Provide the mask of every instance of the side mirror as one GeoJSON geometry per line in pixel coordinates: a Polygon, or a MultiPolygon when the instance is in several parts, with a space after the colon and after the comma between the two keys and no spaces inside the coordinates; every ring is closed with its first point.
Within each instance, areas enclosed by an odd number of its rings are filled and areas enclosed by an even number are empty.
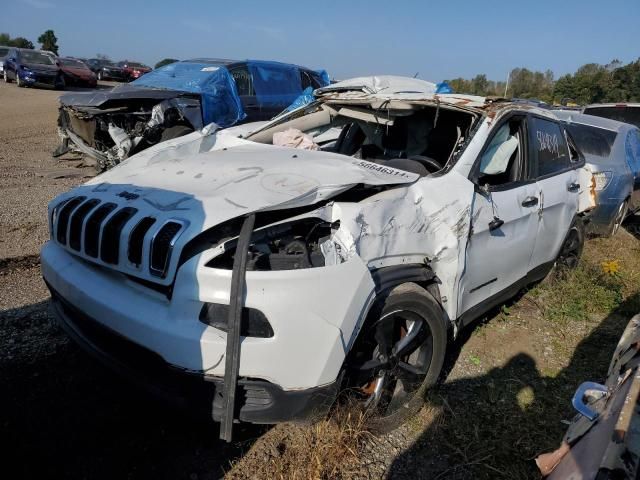
{"type": "Polygon", "coordinates": [[[479,183],[474,183],[474,191],[484,196],[489,196],[490,192],[490,188],[488,182],[483,185],[477,184],[479,183]]]}

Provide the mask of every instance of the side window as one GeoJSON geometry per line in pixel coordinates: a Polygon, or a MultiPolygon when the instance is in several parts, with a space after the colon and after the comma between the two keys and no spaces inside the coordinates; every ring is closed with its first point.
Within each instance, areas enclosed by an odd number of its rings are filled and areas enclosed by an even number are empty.
{"type": "Polygon", "coordinates": [[[301,85],[303,91],[310,87],[315,90],[315,89],[320,88],[321,84],[315,76],[307,71],[302,70],[300,71],[301,77],[301,85]]]}
{"type": "Polygon", "coordinates": [[[523,144],[523,118],[515,117],[508,120],[495,130],[492,136],[480,157],[477,173],[477,180],[480,185],[498,186],[503,185],[521,180],[524,169],[523,144]]]}
{"type": "Polygon", "coordinates": [[[640,130],[634,129],[628,132],[625,143],[626,158],[630,168],[635,177],[640,173],[640,130]]]}
{"type": "Polygon", "coordinates": [[[237,66],[230,70],[231,75],[236,83],[236,87],[240,96],[251,96],[255,95],[252,78],[247,66],[237,66]]]}
{"type": "Polygon", "coordinates": [[[540,177],[559,173],[571,167],[572,163],[564,132],[560,125],[552,121],[535,117],[531,117],[529,124],[529,139],[531,156],[537,166],[537,177],[540,177]]]}

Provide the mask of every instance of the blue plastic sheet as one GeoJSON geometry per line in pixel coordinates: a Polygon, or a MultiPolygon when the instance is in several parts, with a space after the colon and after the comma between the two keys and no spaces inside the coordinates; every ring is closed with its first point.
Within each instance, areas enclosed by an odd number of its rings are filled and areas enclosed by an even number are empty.
{"type": "Polygon", "coordinates": [[[135,81],[131,85],[170,89],[200,94],[202,101],[203,124],[206,125],[213,122],[223,128],[233,125],[246,117],[234,80],[225,66],[213,63],[197,62],[177,62],[149,72],[135,81]]]}
{"type": "Polygon", "coordinates": [[[293,65],[276,62],[258,61],[247,61],[248,68],[252,77],[257,103],[266,106],[278,106],[291,104],[302,93],[302,81],[299,67],[293,65]]]}
{"type": "Polygon", "coordinates": [[[307,87],[302,93],[302,94],[295,99],[285,110],[285,111],[289,112],[306,105],[311,103],[315,98],[313,94],[313,87],[307,87]]]}
{"type": "Polygon", "coordinates": [[[454,93],[454,91],[449,84],[445,81],[441,82],[436,85],[436,93],[439,94],[445,94],[454,93]]]}

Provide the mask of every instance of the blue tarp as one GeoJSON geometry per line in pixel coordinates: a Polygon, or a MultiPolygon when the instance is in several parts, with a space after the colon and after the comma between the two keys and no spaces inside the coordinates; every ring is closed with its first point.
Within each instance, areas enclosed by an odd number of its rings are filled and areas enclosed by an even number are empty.
{"type": "Polygon", "coordinates": [[[284,110],[289,112],[308,104],[312,102],[315,98],[313,94],[313,87],[308,87],[284,110]]]}
{"type": "Polygon", "coordinates": [[[224,128],[234,124],[246,117],[235,83],[230,73],[224,66],[211,63],[189,62],[176,62],[150,72],[134,81],[132,85],[176,90],[200,94],[202,99],[203,122],[204,126],[213,122],[224,128]]]}
{"type": "Polygon", "coordinates": [[[445,81],[438,83],[436,86],[436,93],[441,94],[445,94],[454,93],[453,89],[450,86],[446,81],[445,81]]]}
{"type": "Polygon", "coordinates": [[[262,105],[269,106],[287,105],[291,103],[299,96],[302,91],[302,82],[300,70],[297,66],[275,62],[261,62],[247,61],[249,71],[252,77],[257,103],[262,105]]]}

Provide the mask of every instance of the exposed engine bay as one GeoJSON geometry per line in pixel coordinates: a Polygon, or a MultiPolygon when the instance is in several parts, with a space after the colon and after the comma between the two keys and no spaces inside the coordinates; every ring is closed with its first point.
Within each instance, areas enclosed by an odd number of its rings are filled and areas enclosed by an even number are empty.
{"type": "Polygon", "coordinates": [[[202,118],[200,100],[197,96],[182,95],[164,99],[152,98],[137,98],[109,99],[96,106],[75,105],[73,101],[67,102],[68,96],[61,97],[58,121],[59,134],[62,142],[53,155],[58,156],[74,150],[90,156],[96,160],[96,168],[100,172],[112,167],[137,152],[163,141],[178,137],[202,128],[202,118]]]}

